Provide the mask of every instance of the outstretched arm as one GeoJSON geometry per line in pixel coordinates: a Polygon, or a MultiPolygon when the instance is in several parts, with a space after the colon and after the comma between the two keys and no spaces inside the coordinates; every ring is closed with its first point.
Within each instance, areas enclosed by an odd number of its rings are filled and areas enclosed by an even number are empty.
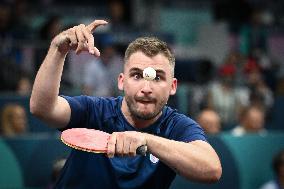
{"type": "Polygon", "coordinates": [[[67,101],[63,98],[59,96],[59,90],[60,84],[64,63],[67,53],[71,50],[76,50],[77,55],[83,51],[87,51],[92,54],[98,56],[100,55],[99,51],[94,45],[94,38],[92,33],[98,26],[107,24],[107,22],[103,20],[96,20],[90,24],[86,26],[82,24],[79,25],[62,32],[53,39],[47,54],[36,76],[33,87],[32,94],[30,100],[30,109],[31,113],[43,120],[50,123],[58,128],[62,128],[67,125],[70,119],[71,111],[70,107],[67,101]]]}
{"type": "Polygon", "coordinates": [[[147,146],[150,152],[157,157],[166,164],[173,169],[179,174],[190,180],[206,182],[214,182],[220,179],[222,172],[221,164],[218,156],[210,144],[204,141],[198,140],[187,143],[167,139],[148,134],[146,134],[147,146]]]}
{"type": "Polygon", "coordinates": [[[203,182],[215,182],[220,179],[222,173],[222,169],[220,161],[218,156],[210,144],[204,141],[198,140],[190,142],[189,143],[171,140],[149,134],[132,131],[128,131],[124,132],[117,132],[112,134],[110,139],[108,143],[108,156],[113,158],[114,154],[120,155],[135,156],[137,147],[142,145],[146,145],[148,149],[148,152],[152,154],[158,158],[170,167],[179,174],[190,180],[198,181],[203,182]]]}

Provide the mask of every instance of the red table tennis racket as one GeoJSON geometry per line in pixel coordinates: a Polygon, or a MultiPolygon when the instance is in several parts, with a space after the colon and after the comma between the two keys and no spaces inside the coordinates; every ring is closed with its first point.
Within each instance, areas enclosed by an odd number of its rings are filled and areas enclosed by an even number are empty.
{"type": "MultiPolygon", "coordinates": [[[[61,135],[61,139],[63,143],[70,147],[80,150],[88,152],[97,153],[106,153],[107,151],[107,147],[108,141],[110,137],[110,134],[99,130],[83,128],[71,128],[73,129],[68,129],[63,131],[61,135]]],[[[138,147],[136,151],[137,154],[146,156],[147,149],[146,145],[141,145],[143,146],[138,147]]]]}

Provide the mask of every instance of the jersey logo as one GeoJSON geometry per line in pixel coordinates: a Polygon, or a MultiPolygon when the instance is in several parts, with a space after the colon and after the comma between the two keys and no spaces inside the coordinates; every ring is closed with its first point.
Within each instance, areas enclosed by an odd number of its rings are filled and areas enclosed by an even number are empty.
{"type": "Polygon", "coordinates": [[[158,158],[151,154],[150,155],[150,161],[155,164],[158,163],[159,159],[158,158]]]}

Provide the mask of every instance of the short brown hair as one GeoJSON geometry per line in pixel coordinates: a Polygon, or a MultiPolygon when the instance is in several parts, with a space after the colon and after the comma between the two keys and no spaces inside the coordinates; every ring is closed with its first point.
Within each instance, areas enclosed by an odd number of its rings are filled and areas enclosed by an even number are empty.
{"type": "Polygon", "coordinates": [[[172,67],[172,76],[174,76],[175,58],[173,54],[166,43],[162,41],[155,37],[142,37],[138,38],[129,44],[128,48],[126,50],[124,60],[126,64],[127,61],[133,53],[140,51],[144,53],[146,55],[150,57],[152,57],[157,55],[160,53],[161,53],[168,59],[170,64],[172,67]]]}

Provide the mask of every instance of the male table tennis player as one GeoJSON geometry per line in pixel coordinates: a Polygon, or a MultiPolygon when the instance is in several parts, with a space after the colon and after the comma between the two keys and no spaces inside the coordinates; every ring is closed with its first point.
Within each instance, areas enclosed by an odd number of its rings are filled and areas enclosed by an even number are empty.
{"type": "Polygon", "coordinates": [[[94,45],[94,37],[92,33],[99,26],[108,24],[102,20],[96,20],[87,26],[82,24],[69,29],[57,35],[52,41],[48,52],[36,76],[30,101],[31,113],[61,130],[72,128],[81,127],[96,129],[111,133],[107,154],[98,154],[85,152],[77,150],[72,151],[62,171],[61,176],[57,182],[56,188],[83,188],[110,189],[127,188],[136,189],[140,188],[159,189],[168,188],[177,173],[190,180],[204,182],[216,182],[221,176],[222,168],[217,154],[207,141],[203,131],[197,123],[188,117],[166,106],[169,96],[176,94],[177,80],[174,76],[174,70],[175,58],[165,43],[155,38],[139,38],[129,44],[125,54],[125,60],[124,71],[118,77],[118,88],[124,91],[124,97],[110,98],[83,96],[73,97],[59,96],[60,83],[65,57],[69,51],[75,50],[77,54],[86,51],[96,56],[100,55],[99,51],[94,45]],[[156,77],[152,80],[143,77],[143,70],[149,68],[156,71],[156,77]],[[146,156],[136,155],[136,148],[142,145],[147,145],[148,152],[146,156]]]}

